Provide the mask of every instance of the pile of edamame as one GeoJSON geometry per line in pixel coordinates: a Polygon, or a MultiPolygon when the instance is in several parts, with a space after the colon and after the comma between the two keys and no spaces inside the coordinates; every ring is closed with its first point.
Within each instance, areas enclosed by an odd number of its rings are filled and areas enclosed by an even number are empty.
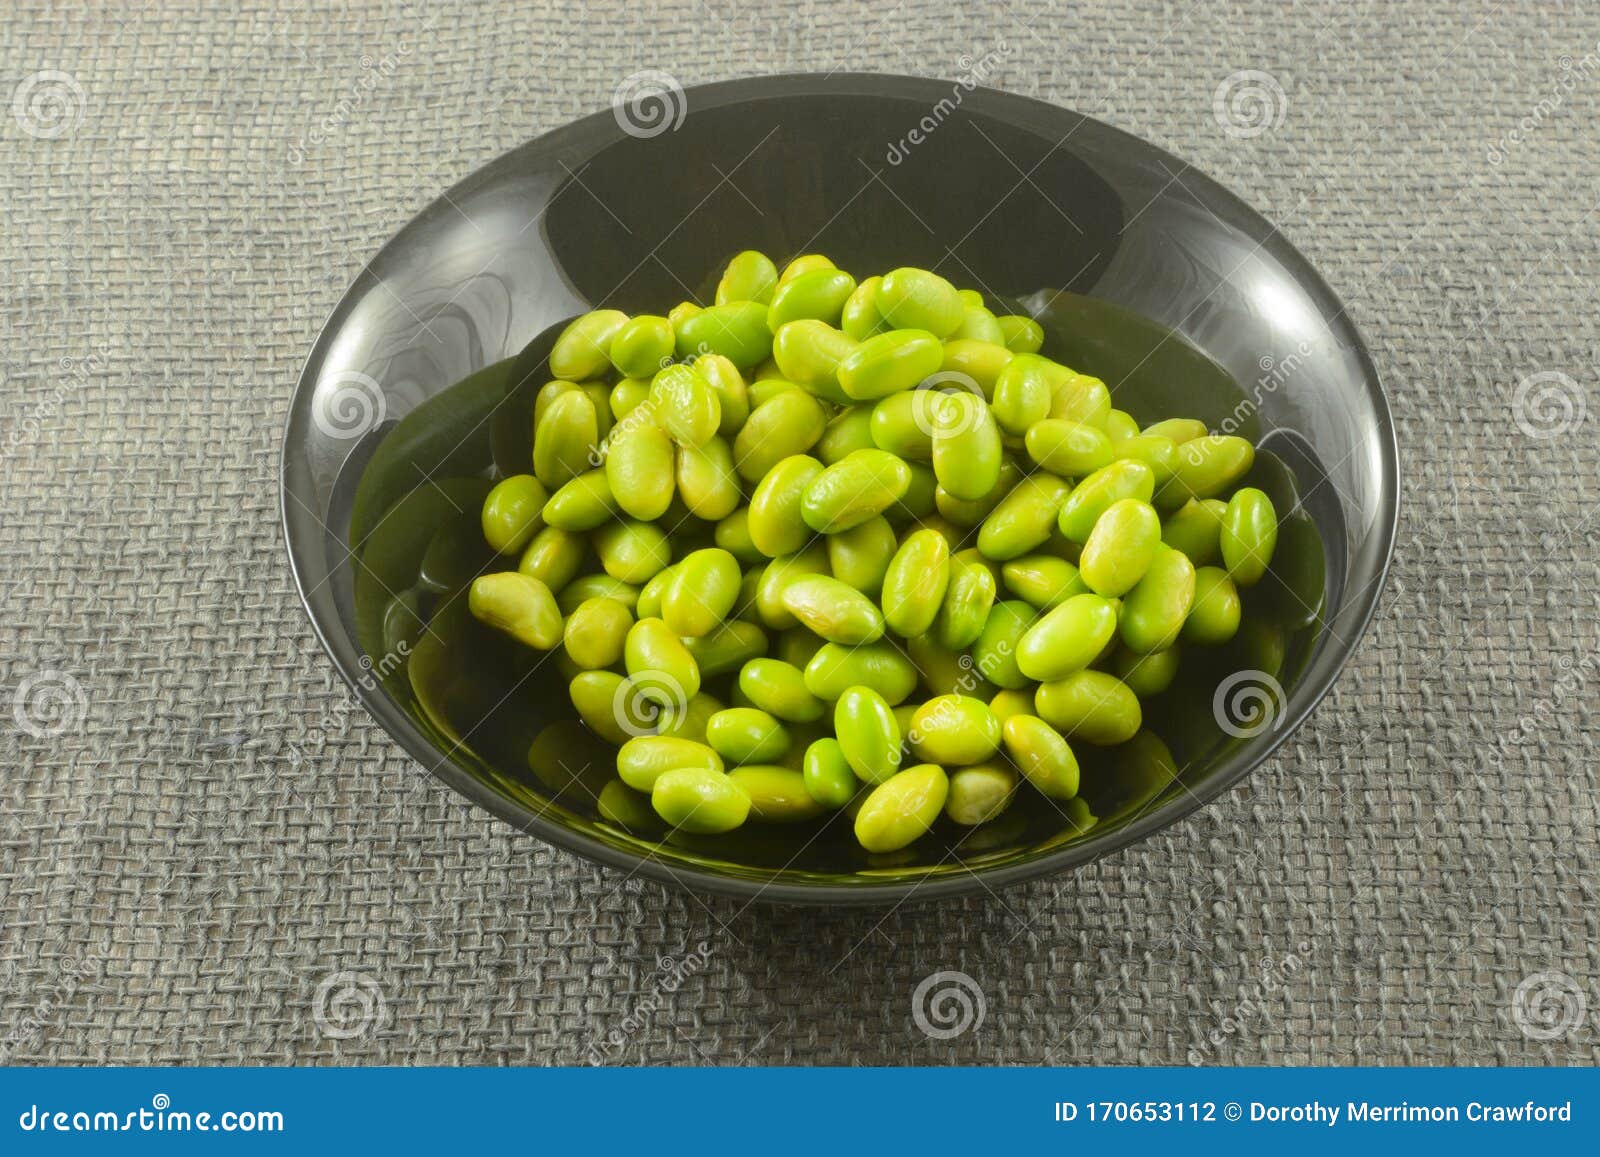
{"type": "Polygon", "coordinates": [[[1060,808],[1080,790],[1075,746],[1124,744],[1142,727],[1141,704],[1175,679],[1183,649],[1226,643],[1240,626],[1240,589],[1261,579],[1273,556],[1279,517],[1263,490],[1237,486],[1254,463],[1253,445],[1184,417],[1140,427],[1099,380],[1041,356],[1042,328],[1028,316],[995,316],[980,294],[918,267],[858,280],[819,254],[800,256],[783,268],[749,250],[730,260],[708,307],[684,301],[662,317],[598,309],[572,322],[555,342],[535,408],[531,472],[499,481],[481,510],[486,541],[518,566],[474,580],[468,602],[475,617],[533,648],[557,652],[578,717],[616,752],[617,778],[598,794],[601,817],[629,829],[721,834],[749,822],[801,822],[844,811],[862,848],[878,854],[907,847],[942,817],[966,827],[993,821],[1018,799],[1060,808]]]}

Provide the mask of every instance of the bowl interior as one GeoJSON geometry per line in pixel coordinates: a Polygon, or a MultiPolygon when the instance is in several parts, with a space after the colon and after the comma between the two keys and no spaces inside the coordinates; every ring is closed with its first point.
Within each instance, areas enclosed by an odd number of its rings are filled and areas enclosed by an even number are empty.
{"type": "Polygon", "coordinates": [[[321,639],[375,717],[434,773],[516,825],[580,853],[658,878],[771,899],[867,902],[996,886],[1093,857],[1176,820],[1247,772],[1295,727],[1325,691],[1371,615],[1388,559],[1395,515],[1394,441],[1385,401],[1361,342],[1328,288],[1272,227],[1220,187],[1158,149],[1075,113],[1005,94],[907,78],[834,76],[738,81],[668,95],[687,115],[657,135],[630,135],[626,115],[596,114],[497,159],[418,215],[363,270],[322,333],[294,397],[284,447],[284,519],[295,576],[321,639]],[[817,250],[858,272],[921,264],[1039,318],[1047,333],[1046,352],[1111,384],[1117,404],[1142,421],[1182,413],[1263,447],[1254,478],[1290,516],[1272,576],[1252,593],[1246,631],[1213,663],[1195,663],[1147,714],[1147,736],[1112,753],[1084,758],[1084,802],[1053,817],[989,824],[970,839],[931,839],[891,858],[867,857],[836,829],[750,830],[735,839],[640,838],[594,818],[589,756],[579,737],[561,734],[561,781],[531,773],[524,758],[532,738],[567,710],[564,677],[478,628],[450,592],[486,562],[475,518],[492,463],[526,454],[527,416],[550,326],[595,305],[656,312],[685,297],[705,300],[728,256],[751,246],[780,257],[817,250]],[[1268,678],[1224,687],[1224,676],[1241,668],[1268,678]],[[1223,695],[1234,696],[1231,733],[1216,718],[1223,695]]]}

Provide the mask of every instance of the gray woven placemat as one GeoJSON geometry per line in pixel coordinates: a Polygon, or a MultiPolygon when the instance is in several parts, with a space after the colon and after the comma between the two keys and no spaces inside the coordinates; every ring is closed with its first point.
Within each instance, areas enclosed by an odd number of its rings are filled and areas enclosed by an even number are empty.
{"type": "Polygon", "coordinates": [[[0,366],[0,1056],[21,1062],[776,1063],[1592,1062],[1600,1053],[1600,920],[1596,894],[1597,437],[1600,12],[1595,6],[1249,2],[1088,5],[618,3],[352,6],[287,12],[259,0],[122,6],[19,0],[0,24],[0,366]],[[510,146],[608,102],[622,77],[650,67],[690,83],[770,71],[852,69],[956,75],[1005,42],[988,82],[1086,111],[1159,143],[1230,185],[1284,227],[1350,304],[1392,393],[1404,464],[1402,544],[1381,613],[1356,659],[1308,726],[1252,780],[1184,824],[1073,875],[982,900],[872,914],[777,910],[665,892],[508,834],[424,774],[355,707],[318,648],[292,591],[277,527],[275,469],[285,400],[319,323],[367,255],[435,194],[510,146]],[[965,1032],[928,1035],[912,1013],[919,983],[941,971],[975,1003],[965,1032]],[[1227,99],[1244,85],[1266,105],[1240,114],[1227,99]]]}

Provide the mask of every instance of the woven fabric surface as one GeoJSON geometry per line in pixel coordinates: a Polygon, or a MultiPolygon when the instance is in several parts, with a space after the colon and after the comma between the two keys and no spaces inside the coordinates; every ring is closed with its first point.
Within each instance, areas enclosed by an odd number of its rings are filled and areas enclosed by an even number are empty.
{"type": "Polygon", "coordinates": [[[255,1],[129,5],[15,1],[0,25],[0,371],[0,1056],[19,1063],[1356,1063],[1574,1063],[1600,1058],[1600,768],[1597,718],[1600,282],[1600,7],[1575,3],[953,3],[549,3],[284,7],[255,1]],[[319,324],[366,259],[423,204],[503,150],[609,102],[621,78],[650,67],[689,83],[781,71],[861,70],[953,76],[1002,41],[1009,48],[986,82],[1084,111],[1151,140],[1222,180],[1283,228],[1349,304],[1391,393],[1403,469],[1400,549],[1380,612],[1355,658],[1309,723],[1255,776],[1185,822],[1070,875],[963,902],[870,912],[784,910],[663,890],[519,837],[431,779],[356,707],[314,638],[290,582],[276,514],[278,445],[290,391],[319,324]],[[939,971],[970,977],[966,1031],[929,1035],[913,1013],[919,985],[939,971]],[[1269,108],[1260,133],[1225,132],[1225,84],[1250,69],[1269,108]]]}

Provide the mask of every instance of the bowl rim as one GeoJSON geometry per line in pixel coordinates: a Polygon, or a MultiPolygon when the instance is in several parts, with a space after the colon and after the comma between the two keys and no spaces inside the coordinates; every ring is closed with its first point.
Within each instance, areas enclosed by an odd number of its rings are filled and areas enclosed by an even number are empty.
{"type": "Polygon", "coordinates": [[[1346,305],[1297,246],[1245,200],[1204,171],[1150,141],[1075,110],[1040,99],[959,81],[885,73],[803,72],[738,78],[688,86],[683,95],[707,107],[778,96],[924,97],[962,87],[962,105],[1022,127],[1043,128],[1041,121],[1071,119],[1113,138],[1121,138],[1174,163],[1233,202],[1246,223],[1272,232],[1276,248],[1299,262],[1295,277],[1334,304],[1342,317],[1375,414],[1381,478],[1378,517],[1371,526],[1381,553],[1374,578],[1350,598],[1357,611],[1347,638],[1333,640],[1335,658],[1309,682],[1297,685],[1301,703],[1234,766],[1099,837],[1094,835],[1023,862],[883,883],[843,884],[753,880],[621,849],[561,824],[498,793],[447,756],[372,681],[368,671],[344,660],[312,603],[296,535],[290,469],[296,418],[304,418],[336,325],[372,269],[418,219],[443,210],[468,185],[513,154],[542,143],[549,147],[615,118],[613,109],[601,109],[557,126],[482,163],[408,219],[359,270],[319,327],[298,377],[286,414],[279,458],[279,521],[295,589],[319,644],[375,723],[433,776],[524,834],[594,862],[676,887],[764,903],[865,907],[916,903],[999,890],[1095,861],[1182,821],[1253,773],[1279,750],[1324,699],[1367,633],[1385,591],[1396,548],[1400,510],[1398,436],[1386,391],[1368,347],[1346,305]]]}

